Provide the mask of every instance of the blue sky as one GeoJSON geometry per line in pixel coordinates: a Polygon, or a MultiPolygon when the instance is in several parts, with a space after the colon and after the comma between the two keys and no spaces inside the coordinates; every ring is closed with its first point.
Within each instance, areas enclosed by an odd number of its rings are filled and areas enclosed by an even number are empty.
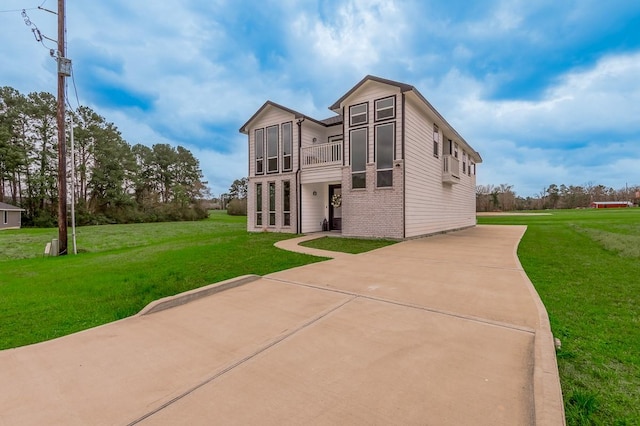
{"type": "MultiPolygon", "coordinates": [[[[640,184],[640,2],[629,0],[537,0],[436,1],[346,0],[339,1],[255,0],[111,0],[107,2],[70,1],[67,6],[68,57],[72,59],[79,100],[116,124],[129,143],[184,145],[197,156],[214,195],[226,191],[233,180],[247,174],[246,137],[237,130],[268,99],[319,119],[333,115],[327,108],[368,73],[414,85],[482,156],[485,162],[478,167],[478,184],[511,184],[520,196],[535,196],[550,184],[603,184],[617,189],[640,184]]],[[[0,0],[0,86],[12,86],[25,94],[36,90],[56,93],[55,64],[47,49],[37,43],[20,14],[22,8],[43,34],[56,39],[56,16],[36,8],[57,9],[56,0],[0,0]]]]}

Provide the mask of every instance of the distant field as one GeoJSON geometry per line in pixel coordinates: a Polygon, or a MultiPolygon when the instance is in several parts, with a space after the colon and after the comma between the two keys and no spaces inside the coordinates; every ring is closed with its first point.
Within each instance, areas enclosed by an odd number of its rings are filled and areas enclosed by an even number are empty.
{"type": "Polygon", "coordinates": [[[557,353],[568,425],[640,425],[640,208],[555,211],[544,211],[552,215],[536,216],[503,216],[477,217],[480,224],[526,224],[528,228],[518,249],[518,254],[522,264],[541,297],[549,314],[554,335],[562,340],[562,349],[557,353]]]}
{"type": "Polygon", "coordinates": [[[156,299],[245,274],[265,274],[322,260],[321,258],[283,251],[272,246],[276,241],[293,237],[287,234],[246,232],[246,218],[227,216],[225,212],[216,212],[206,221],[97,226],[77,228],[77,237],[80,254],[60,257],[41,257],[46,242],[57,236],[57,229],[28,229],[0,231],[0,349],[11,348],[54,338],[126,317],[136,313],[150,302],[156,299]]]}

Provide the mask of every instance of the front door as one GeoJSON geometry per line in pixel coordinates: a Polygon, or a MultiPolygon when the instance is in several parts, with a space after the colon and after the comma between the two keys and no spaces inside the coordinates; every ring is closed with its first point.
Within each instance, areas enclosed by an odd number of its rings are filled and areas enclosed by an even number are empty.
{"type": "Polygon", "coordinates": [[[341,221],[342,217],[341,212],[342,202],[341,189],[341,185],[329,185],[329,230],[341,230],[341,221]]]}

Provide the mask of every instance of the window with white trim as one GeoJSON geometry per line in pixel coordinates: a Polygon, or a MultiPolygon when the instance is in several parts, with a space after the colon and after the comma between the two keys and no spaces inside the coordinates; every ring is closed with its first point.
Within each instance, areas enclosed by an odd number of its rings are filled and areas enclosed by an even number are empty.
{"type": "Polygon", "coordinates": [[[4,210],[3,213],[3,224],[8,224],[8,211],[4,210]]]}
{"type": "Polygon", "coordinates": [[[282,144],[283,160],[282,167],[283,171],[288,171],[292,170],[292,122],[282,123],[282,144]]]}
{"type": "Polygon", "coordinates": [[[375,101],[375,121],[379,121],[387,119],[395,118],[395,95],[390,97],[381,99],[375,101]]]}
{"type": "Polygon", "coordinates": [[[267,173],[273,173],[278,172],[278,127],[276,124],[275,126],[267,127],[266,131],[267,133],[266,137],[267,143],[267,173]]]}
{"type": "Polygon", "coordinates": [[[261,226],[263,222],[262,217],[262,183],[256,183],[256,200],[255,198],[256,206],[256,214],[255,221],[256,227],[261,226]]]}
{"type": "Polygon", "coordinates": [[[268,182],[269,200],[269,221],[268,226],[275,226],[276,222],[276,186],[275,182],[268,182]]]}
{"type": "Polygon", "coordinates": [[[350,122],[350,126],[355,126],[364,124],[368,123],[368,103],[361,103],[363,104],[354,105],[349,107],[350,122]]]}
{"type": "Polygon", "coordinates": [[[466,169],[467,161],[467,155],[465,151],[463,149],[463,153],[462,157],[463,161],[462,162],[462,166],[463,174],[466,174],[467,172],[467,167],[466,169]]]}
{"type": "Polygon", "coordinates": [[[440,152],[439,144],[440,136],[438,126],[434,124],[433,129],[433,156],[437,158],[439,157],[439,150],[440,152]]]}
{"type": "Polygon", "coordinates": [[[256,175],[264,173],[264,129],[255,129],[255,152],[256,166],[255,173],[256,175]]]}
{"type": "Polygon", "coordinates": [[[283,199],[283,226],[291,226],[290,202],[291,188],[289,179],[285,181],[283,181],[283,189],[282,193],[283,199]]]}
{"type": "Polygon", "coordinates": [[[368,149],[368,137],[366,128],[359,129],[350,131],[350,146],[351,150],[350,155],[352,178],[352,189],[362,188],[366,188],[366,168],[368,149]]]}
{"type": "Polygon", "coordinates": [[[387,124],[379,125],[375,127],[375,146],[376,168],[376,187],[389,187],[393,186],[393,166],[395,146],[395,123],[392,122],[387,124]]]}
{"type": "Polygon", "coordinates": [[[458,158],[458,152],[459,148],[457,143],[455,143],[454,146],[454,157],[457,158],[458,158]]]}

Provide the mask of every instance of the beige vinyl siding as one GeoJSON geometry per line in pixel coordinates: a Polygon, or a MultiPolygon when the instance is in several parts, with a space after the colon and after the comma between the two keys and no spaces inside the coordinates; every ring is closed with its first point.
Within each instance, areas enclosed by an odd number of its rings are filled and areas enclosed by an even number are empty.
{"type": "MultiPolygon", "coordinates": [[[[249,137],[249,174],[247,206],[247,231],[259,231],[265,229],[296,233],[297,215],[296,193],[297,189],[295,172],[298,166],[298,127],[294,115],[288,112],[273,106],[268,106],[260,115],[255,118],[248,129],[249,137]],[[265,147],[264,174],[255,175],[255,129],[264,128],[278,125],[279,138],[278,157],[278,173],[267,174],[266,143],[265,147]],[[281,123],[292,122],[292,171],[283,172],[281,123]],[[282,184],[283,180],[289,180],[291,184],[291,227],[282,227],[282,184]],[[268,182],[276,182],[276,227],[268,227],[268,182]],[[263,183],[263,226],[255,227],[255,185],[258,181],[263,183]]],[[[266,129],[265,131],[265,142],[266,140],[266,129]]]]}
{"type": "Polygon", "coordinates": [[[303,169],[301,173],[301,183],[306,184],[324,182],[336,181],[336,183],[340,183],[342,176],[342,166],[325,167],[322,167],[310,169],[303,169]]]}
{"type": "MultiPolygon", "coordinates": [[[[296,170],[298,165],[298,156],[297,152],[298,146],[298,128],[294,115],[273,106],[269,106],[257,117],[253,121],[250,128],[248,129],[249,135],[249,176],[255,176],[255,129],[265,128],[265,142],[266,140],[266,128],[272,126],[277,125],[279,134],[278,165],[278,170],[282,172],[282,146],[281,123],[292,122],[292,170],[296,170]]],[[[266,150],[266,143],[264,153],[265,155],[264,170],[267,171],[266,150]]]]}
{"type": "Polygon", "coordinates": [[[325,218],[328,218],[328,185],[324,183],[316,183],[312,184],[307,184],[302,186],[301,196],[302,198],[301,202],[303,207],[302,216],[302,233],[317,232],[322,231],[322,223],[325,218]],[[314,190],[316,193],[315,197],[313,194],[314,190]]]}
{"type": "Polygon", "coordinates": [[[440,147],[439,159],[433,156],[433,126],[434,122],[439,126],[440,140],[455,139],[446,130],[444,126],[411,99],[407,97],[406,106],[405,165],[406,169],[405,206],[406,238],[472,226],[475,225],[475,176],[463,175],[460,169],[460,184],[442,184],[442,143],[440,147]]]}

